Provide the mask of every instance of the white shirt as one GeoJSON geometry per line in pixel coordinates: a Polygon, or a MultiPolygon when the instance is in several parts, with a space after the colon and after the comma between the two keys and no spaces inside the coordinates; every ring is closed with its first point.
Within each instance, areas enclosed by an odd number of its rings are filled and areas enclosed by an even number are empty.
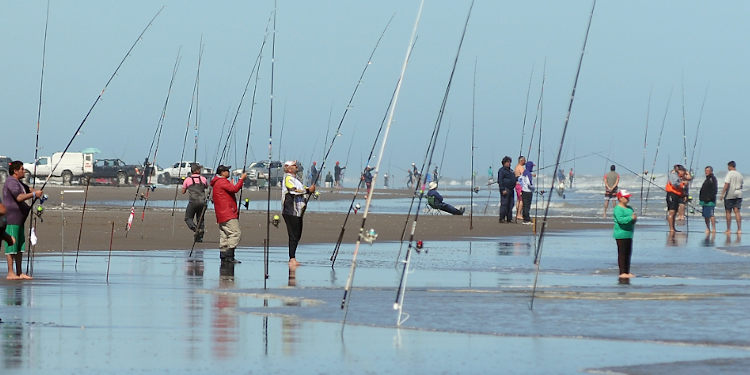
{"type": "Polygon", "coordinates": [[[742,198],[743,176],[739,172],[735,170],[731,170],[726,174],[724,181],[725,184],[729,184],[725,198],[726,199],[733,199],[742,198]]]}

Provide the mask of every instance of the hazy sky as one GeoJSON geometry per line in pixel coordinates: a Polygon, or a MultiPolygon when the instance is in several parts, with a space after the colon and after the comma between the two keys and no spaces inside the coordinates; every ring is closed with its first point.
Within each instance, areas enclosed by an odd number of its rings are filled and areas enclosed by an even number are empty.
{"type": "MultiPolygon", "coordinates": [[[[649,90],[652,94],[647,160],[650,170],[668,97],[672,94],[656,170],[662,171],[683,157],[682,86],[684,90],[688,152],[692,154],[699,109],[708,88],[695,165],[713,164],[722,170],[730,158],[744,171],[747,152],[742,151],[750,134],[745,122],[750,115],[747,68],[750,27],[746,20],[750,5],[747,1],[598,1],[566,141],[565,158],[600,150],[636,170],[640,169],[649,90]]],[[[97,157],[118,157],[133,163],[145,158],[162,108],[177,51],[181,47],[182,60],[170,100],[157,162],[163,166],[179,160],[196,70],[199,41],[202,35],[206,46],[201,72],[199,161],[210,165],[217,151],[222,123],[234,114],[273,7],[273,1],[172,1],[164,1],[166,8],[125,63],[71,147],[72,151],[95,146],[104,152],[97,157]]],[[[366,157],[396,82],[418,5],[418,0],[328,1],[278,0],[274,114],[274,159],[281,147],[281,159],[322,160],[330,109],[335,128],[372,48],[392,13],[395,17],[375,55],[329,159],[356,166],[366,157]],[[284,118],[283,144],[277,143],[284,118]]],[[[490,163],[496,168],[503,155],[518,156],[529,75],[534,70],[523,152],[527,149],[541,83],[542,66],[546,63],[543,116],[543,165],[554,161],[592,1],[519,1],[477,0],[455,76],[436,153],[436,163],[442,158],[446,131],[450,134],[442,173],[456,177],[469,177],[473,68],[477,59],[475,168],[482,176],[490,163]]],[[[62,150],[127,49],[161,4],[155,1],[71,0],[51,2],[40,136],[40,156],[62,150]]],[[[422,161],[451,69],[469,1],[426,0],[418,41],[407,71],[383,166],[397,175],[413,161],[422,161]]],[[[0,154],[27,161],[33,159],[46,0],[0,1],[0,107],[0,125],[5,135],[0,154]]],[[[251,135],[251,160],[266,158],[269,118],[270,49],[265,50],[251,135]]],[[[241,165],[250,109],[248,98],[238,118],[237,148],[228,163],[241,165]]],[[[608,163],[597,157],[575,161],[579,173],[602,173],[608,163]]]]}

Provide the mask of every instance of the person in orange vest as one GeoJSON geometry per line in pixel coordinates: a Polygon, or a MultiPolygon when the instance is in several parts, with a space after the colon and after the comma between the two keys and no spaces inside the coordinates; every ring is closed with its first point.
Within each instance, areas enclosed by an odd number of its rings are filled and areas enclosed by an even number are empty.
{"type": "Polygon", "coordinates": [[[667,195],[666,200],[668,212],[667,220],[670,234],[677,232],[675,225],[675,219],[680,203],[685,202],[687,197],[686,190],[688,181],[692,180],[692,177],[684,166],[677,164],[669,174],[665,190],[667,191],[667,195]]]}

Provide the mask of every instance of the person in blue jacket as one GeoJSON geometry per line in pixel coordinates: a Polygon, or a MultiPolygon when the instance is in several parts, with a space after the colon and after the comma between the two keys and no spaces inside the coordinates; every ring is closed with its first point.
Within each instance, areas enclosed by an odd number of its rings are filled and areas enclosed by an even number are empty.
{"type": "Polygon", "coordinates": [[[498,171],[498,177],[497,181],[499,185],[499,189],[501,196],[499,215],[499,223],[507,222],[510,223],[513,219],[512,214],[514,203],[514,192],[517,180],[513,170],[510,167],[512,160],[509,156],[505,156],[502,160],[502,167],[498,171]]]}
{"type": "Polygon", "coordinates": [[[431,181],[428,186],[429,190],[427,194],[427,198],[429,203],[431,207],[450,213],[454,215],[463,215],[465,208],[458,209],[451,205],[447,203],[443,202],[443,198],[437,190],[438,185],[435,181],[431,181]]]}

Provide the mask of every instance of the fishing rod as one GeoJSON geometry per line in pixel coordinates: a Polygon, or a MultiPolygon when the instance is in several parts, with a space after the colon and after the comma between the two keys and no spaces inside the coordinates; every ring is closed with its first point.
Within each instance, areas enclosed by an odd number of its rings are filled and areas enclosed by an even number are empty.
{"type": "MultiPolygon", "coordinates": [[[[39,141],[40,125],[43,95],[44,73],[45,67],[47,38],[49,15],[50,1],[48,0],[47,3],[43,42],[42,60],[40,76],[39,95],[37,117],[35,146],[34,159],[34,176],[36,176],[37,169],[37,163],[39,147],[39,141]]],[[[29,232],[28,236],[29,248],[29,252],[27,256],[27,265],[26,274],[29,274],[29,264],[31,263],[33,250],[32,235],[35,235],[36,221],[37,215],[31,215],[32,217],[29,221],[29,232]]],[[[36,181],[36,177],[32,180],[32,190],[35,189],[36,181]]],[[[32,202],[30,209],[32,213],[35,199],[32,202]]]]}
{"type": "Polygon", "coordinates": [[[352,289],[353,279],[356,268],[358,251],[362,240],[365,240],[370,243],[376,239],[377,234],[373,228],[366,233],[364,229],[369,211],[374,190],[380,170],[380,164],[384,155],[387,142],[401,88],[412,49],[416,39],[416,35],[425,0],[421,0],[412,31],[410,39],[402,65],[399,77],[394,95],[392,96],[388,118],[376,165],[376,171],[371,184],[372,188],[367,190],[367,196],[361,225],[359,229],[359,234],[356,241],[350,270],[340,308],[345,311],[342,324],[346,323],[349,301],[348,297],[352,289]]]}
{"type": "Polygon", "coordinates": [[[272,45],[271,50],[270,89],[269,131],[268,152],[268,166],[267,175],[268,179],[267,190],[266,235],[264,246],[264,290],[266,289],[269,276],[270,242],[270,231],[271,219],[270,215],[271,189],[271,168],[272,150],[273,128],[273,115],[274,93],[275,61],[276,22],[277,12],[277,1],[274,0],[273,25],[272,45]]]}
{"type": "MultiPolygon", "coordinates": [[[[195,108],[195,122],[197,125],[197,97],[199,82],[199,76],[204,48],[203,39],[202,35],[199,44],[198,58],[196,74],[194,82],[193,90],[187,118],[187,121],[184,135],[182,149],[179,160],[181,164],[184,160],[184,156],[186,148],[186,143],[188,138],[188,134],[192,124],[190,123],[194,108],[195,108]]],[[[174,234],[174,221],[176,206],[177,190],[179,187],[179,183],[175,189],[171,214],[173,225],[173,236],[174,234]]],[[[197,162],[197,158],[194,156],[193,162],[197,162]]],[[[197,136],[197,129],[196,131],[196,138],[197,136]]],[[[197,139],[196,144],[197,146],[197,139]]]]}
{"type": "MultiPolygon", "coordinates": [[[[346,228],[346,225],[352,211],[360,209],[355,206],[355,202],[364,183],[363,179],[359,179],[357,186],[352,196],[348,211],[341,227],[339,235],[330,259],[332,269],[334,266],[336,261],[346,228]]],[[[398,88],[399,82],[397,82],[386,109],[380,122],[380,126],[374,139],[367,160],[366,165],[369,165],[372,159],[376,147],[382,131],[388,117],[389,112],[398,88]]],[[[366,172],[365,167],[363,167],[362,176],[366,172]]],[[[353,141],[353,135],[352,137],[352,143],[353,141]]]]}
{"type": "Polygon", "coordinates": [[[692,174],[693,163],[695,154],[696,147],[698,142],[699,133],[702,121],[703,113],[704,108],[708,93],[708,87],[707,85],[704,95],[699,114],[694,140],[693,149],[691,153],[691,157],[688,171],[689,170],[692,174]]]}
{"type": "Polygon", "coordinates": [[[283,143],[283,137],[285,124],[286,114],[286,102],[285,100],[284,105],[282,111],[283,111],[282,116],[282,121],[280,133],[279,137],[278,158],[278,160],[282,160],[281,157],[281,150],[283,143]]]}
{"type": "Polygon", "coordinates": [[[534,132],[540,112],[540,109],[544,92],[544,88],[546,79],[546,57],[543,66],[543,73],[541,85],[540,89],[540,93],[537,105],[537,111],[535,115],[535,118],[533,123],[532,134],[529,144],[527,155],[529,155],[531,152],[533,142],[534,132]]]}
{"type": "MultiPolygon", "coordinates": [[[[597,155],[599,153],[597,152],[591,152],[584,155],[574,157],[560,162],[561,164],[563,163],[567,163],[572,162],[576,160],[585,158],[589,157],[593,155],[597,155]]],[[[550,164],[536,169],[537,172],[550,168],[554,167],[556,165],[554,164],[550,164]]],[[[540,121],[541,123],[541,118],[540,121]]]]}
{"type": "MultiPolygon", "coordinates": [[[[56,170],[62,160],[64,155],[68,150],[77,136],[79,135],[82,128],[95,107],[101,99],[109,85],[117,74],[119,70],[130,55],[147,30],[148,30],[158,16],[163,11],[164,7],[163,5],[151,19],[133,43],[119,63],[116,68],[107,81],[99,94],[87,112],[71,138],[62,152],[60,159],[53,167],[52,171],[56,170]]],[[[46,185],[49,181],[49,179],[47,179],[42,186],[41,190],[43,190],[46,185]]],[[[33,200],[39,199],[37,197],[33,200]]]]}
{"type": "MultiPolygon", "coordinates": [[[[642,164],[642,171],[645,171],[645,166],[647,150],[648,128],[649,124],[650,112],[652,97],[653,86],[649,91],[649,97],[648,101],[646,119],[644,137],[644,146],[642,164]]],[[[641,183],[640,196],[640,211],[639,215],[643,216],[643,198],[644,182],[642,179],[641,183]]]]}
{"type": "Polygon", "coordinates": [[[84,194],[84,199],[81,216],[81,220],[79,228],[79,232],[78,237],[76,255],[74,269],[77,270],[77,264],[81,241],[82,235],[82,230],[84,221],[84,217],[87,205],[87,200],[90,183],[91,178],[87,178],[86,188],[84,194]]]}
{"type": "MultiPolygon", "coordinates": [[[[656,150],[654,157],[654,159],[651,170],[652,176],[655,169],[662,138],[663,132],[665,125],[673,90],[671,88],[667,103],[664,115],[662,119],[662,122],[658,138],[656,150]]],[[[646,197],[644,206],[643,210],[646,211],[648,204],[648,198],[650,194],[650,185],[646,191],[646,197]]],[[[645,170],[644,173],[648,173],[645,170]]]]}
{"type": "MultiPolygon", "coordinates": [[[[267,23],[263,41],[261,45],[257,60],[255,75],[255,81],[250,106],[250,113],[246,138],[246,142],[243,161],[242,174],[246,174],[248,155],[248,151],[250,143],[250,139],[252,123],[256,101],[256,96],[259,78],[260,68],[262,60],[262,55],[267,39],[270,22],[270,15],[267,23]]],[[[240,193],[238,201],[238,221],[241,211],[240,207],[243,203],[242,197],[244,189],[240,189],[240,193]]],[[[270,189],[271,179],[270,172],[268,177],[269,181],[269,191],[270,189]]],[[[271,158],[269,153],[269,168],[270,170],[271,158]]]]}
{"type": "MultiPolygon", "coordinates": [[[[682,111],[683,145],[683,165],[687,166],[687,149],[686,126],[685,103],[684,76],[684,70],[681,75],[681,97],[682,111]]],[[[689,231],[689,214],[686,212],[684,212],[685,218],[686,230],[689,231]]],[[[686,191],[689,195],[689,183],[688,186],[688,190],[686,191]]],[[[678,212],[679,210],[679,204],[678,206],[678,212]]]]}
{"type": "MultiPolygon", "coordinates": [[[[564,145],[565,138],[574,101],[576,89],[579,77],[587,43],[596,3],[596,0],[593,1],[587,27],[574,81],[569,103],[567,114],[565,118],[563,129],[555,163],[559,165],[564,145]]],[[[536,272],[533,285],[530,303],[530,310],[533,310],[533,306],[539,272],[539,268],[542,252],[542,247],[547,220],[552,194],[548,194],[541,230],[535,251],[534,263],[536,266],[536,272]]],[[[554,178],[552,178],[552,184],[550,192],[554,189],[554,178]]],[[[556,166],[553,176],[556,175],[557,169],[556,166]]]]}
{"type": "MultiPolygon", "coordinates": [[[[196,161],[198,160],[197,152],[198,154],[199,131],[199,123],[200,119],[199,112],[199,104],[200,70],[202,57],[204,49],[203,34],[201,34],[199,45],[198,64],[196,72],[196,76],[193,90],[195,106],[194,111],[194,151],[193,160],[196,161]]],[[[188,114],[188,124],[189,122],[190,114],[188,114]]],[[[191,99],[191,107],[194,105],[191,99]]]]}
{"type": "MultiPolygon", "coordinates": [[[[438,137],[455,73],[473,8],[475,2],[472,0],[469,7],[452,67],[433,132],[432,143],[428,148],[417,183],[419,186],[421,177],[424,176],[425,170],[429,171],[432,161],[438,137]]],[[[419,198],[414,216],[403,265],[402,273],[394,304],[394,310],[398,310],[397,317],[397,326],[403,324],[408,317],[402,320],[403,310],[403,305],[406,288],[407,278],[412,252],[414,248],[414,238],[422,202],[423,194],[419,194],[419,198]]],[[[420,187],[416,186],[415,192],[420,187]]],[[[416,193],[412,200],[416,199],[416,193]]]]}
{"type": "MultiPolygon", "coordinates": [[[[542,99],[539,106],[539,136],[537,142],[537,162],[542,163],[541,156],[542,158],[542,140],[543,118],[543,91],[542,93],[542,99]]],[[[533,225],[534,243],[535,249],[538,239],[536,228],[536,223],[538,219],[539,215],[539,197],[535,197],[534,201],[535,206],[534,211],[534,223],[533,225]]],[[[543,200],[544,198],[545,190],[535,191],[543,200]]],[[[538,182],[543,182],[543,174],[539,173],[538,176],[538,182]]],[[[543,186],[543,183],[538,183],[537,185],[543,186]]],[[[546,75],[546,68],[543,74],[546,75]]]]}
{"type": "Polygon", "coordinates": [[[470,216],[469,229],[473,231],[473,199],[475,184],[474,161],[475,119],[476,79],[477,62],[477,58],[475,57],[474,71],[473,78],[472,101],[472,117],[471,140],[471,163],[470,170],[471,174],[470,197],[470,210],[469,214],[470,216]]]}
{"type": "MultiPolygon", "coordinates": [[[[442,168],[444,161],[445,156],[447,149],[447,144],[451,127],[451,124],[449,120],[448,126],[446,130],[446,134],[444,142],[442,155],[440,164],[436,165],[435,172],[439,168],[443,169],[442,168]]],[[[438,182],[438,178],[437,173],[434,173],[433,177],[433,181],[438,182]]]]}
{"type": "MultiPolygon", "coordinates": [[[[311,185],[315,185],[325,167],[329,155],[336,140],[341,134],[341,128],[350,108],[352,108],[352,102],[362,82],[362,80],[368,68],[372,63],[372,59],[392,21],[395,15],[396,14],[392,14],[371,52],[363,69],[342,115],[335,133],[322,160],[318,175],[314,177],[313,181],[311,181],[311,185]]],[[[310,196],[308,194],[305,198],[305,204],[302,209],[301,215],[304,216],[310,196]]]]}
{"type": "MultiPolygon", "coordinates": [[[[153,153],[152,164],[156,165],[159,146],[162,132],[166,116],[169,101],[173,85],[179,66],[181,60],[180,47],[177,54],[163,107],[158,120],[155,135],[155,145],[152,139],[153,153]]],[[[148,167],[148,155],[144,164],[144,171],[142,177],[140,178],[138,190],[145,179],[147,186],[145,193],[142,197],[143,201],[143,205],[141,215],[141,239],[143,239],[145,232],[145,228],[144,224],[146,207],[150,199],[150,192],[156,188],[151,185],[151,175],[150,171],[147,171],[148,167]]],[[[139,197],[137,192],[133,202],[139,197]]],[[[128,231],[130,230],[130,226],[128,226],[128,231]]]]}
{"type": "Polygon", "coordinates": [[[524,116],[523,115],[522,129],[521,138],[518,155],[521,155],[523,151],[523,147],[525,132],[525,128],[527,120],[528,110],[528,106],[530,98],[530,93],[531,87],[534,71],[534,64],[532,64],[532,68],[530,73],[525,105],[524,116]]]}

